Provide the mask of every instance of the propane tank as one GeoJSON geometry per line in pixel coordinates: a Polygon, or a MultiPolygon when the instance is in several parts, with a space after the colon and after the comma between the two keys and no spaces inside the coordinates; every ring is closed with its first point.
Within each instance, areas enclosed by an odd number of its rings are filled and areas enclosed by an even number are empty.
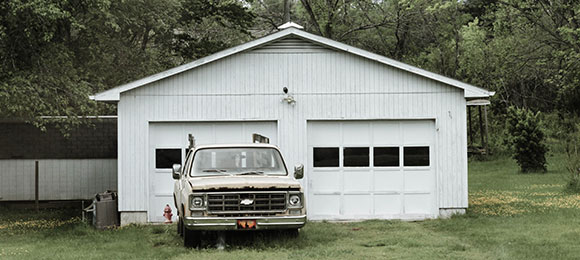
{"type": "Polygon", "coordinates": [[[173,217],[171,206],[170,208],[169,204],[166,204],[166,207],[164,209],[164,213],[163,215],[166,219],[164,223],[169,224],[173,223],[172,222],[172,215],[173,217]]]}

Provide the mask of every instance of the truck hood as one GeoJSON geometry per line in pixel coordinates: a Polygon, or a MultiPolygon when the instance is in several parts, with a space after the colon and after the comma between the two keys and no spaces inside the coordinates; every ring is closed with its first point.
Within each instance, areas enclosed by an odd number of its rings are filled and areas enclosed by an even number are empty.
{"type": "Polygon", "coordinates": [[[203,190],[205,191],[210,190],[233,189],[300,189],[301,187],[299,182],[286,176],[222,176],[218,177],[199,177],[189,178],[189,181],[192,187],[192,190],[203,190]]]}

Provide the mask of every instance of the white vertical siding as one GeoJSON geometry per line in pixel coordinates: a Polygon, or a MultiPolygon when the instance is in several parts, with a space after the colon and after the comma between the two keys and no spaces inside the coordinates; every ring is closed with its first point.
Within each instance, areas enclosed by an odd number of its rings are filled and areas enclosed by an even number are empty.
{"type": "MultiPolygon", "coordinates": [[[[121,211],[147,211],[148,163],[148,121],[209,121],[258,119],[278,120],[279,144],[289,165],[307,162],[307,121],[325,119],[345,120],[376,119],[435,119],[438,130],[436,134],[436,160],[438,203],[439,208],[467,208],[467,172],[465,100],[463,90],[453,87],[350,54],[334,51],[274,51],[267,49],[237,54],[122,94],[118,107],[119,123],[119,186],[121,211]],[[298,102],[293,106],[281,101],[284,96],[282,90],[286,86],[298,102]]],[[[307,183],[307,174],[303,184],[307,183]]]]}
{"type": "MultiPolygon", "coordinates": [[[[64,200],[87,199],[93,198],[96,193],[108,190],[117,190],[117,159],[40,159],[39,162],[39,200],[64,200]]],[[[35,160],[23,159],[10,159],[6,160],[0,160],[0,201],[10,201],[31,200],[35,199],[34,179],[35,175],[35,160]]]]}

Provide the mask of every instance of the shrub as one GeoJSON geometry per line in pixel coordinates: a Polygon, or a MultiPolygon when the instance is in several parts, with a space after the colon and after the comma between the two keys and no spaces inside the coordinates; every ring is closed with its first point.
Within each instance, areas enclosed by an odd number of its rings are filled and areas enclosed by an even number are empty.
{"type": "Polygon", "coordinates": [[[507,119],[508,144],[512,151],[513,156],[523,173],[538,171],[546,172],[546,160],[545,155],[548,149],[545,143],[545,136],[541,126],[540,112],[534,113],[527,109],[520,109],[512,106],[508,108],[507,119]]]}
{"type": "Polygon", "coordinates": [[[573,192],[580,193],[580,147],[580,131],[577,130],[580,129],[580,120],[576,117],[568,115],[569,116],[563,116],[561,121],[559,124],[561,127],[563,133],[561,134],[559,139],[564,143],[564,147],[567,155],[567,163],[566,168],[568,171],[568,175],[566,176],[567,186],[566,184],[568,190],[573,192]]]}
{"type": "Polygon", "coordinates": [[[578,193],[580,193],[580,156],[577,151],[572,154],[568,154],[568,162],[567,169],[569,173],[567,177],[567,183],[566,188],[570,191],[578,193]]]}

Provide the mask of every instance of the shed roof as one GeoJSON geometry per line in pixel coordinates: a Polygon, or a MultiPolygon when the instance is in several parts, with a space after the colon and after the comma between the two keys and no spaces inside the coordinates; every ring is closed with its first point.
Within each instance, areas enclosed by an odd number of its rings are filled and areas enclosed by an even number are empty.
{"type": "Polygon", "coordinates": [[[483,98],[487,98],[492,96],[496,93],[447,77],[418,68],[383,56],[351,46],[326,38],[309,33],[299,29],[299,27],[291,25],[280,31],[246,43],[227,49],[183,65],[149,76],[96,94],[90,98],[97,101],[119,101],[121,93],[137,88],[200,66],[241,52],[259,47],[280,39],[293,36],[333,49],[353,54],[412,73],[465,90],[464,95],[466,99],[483,98]]]}

